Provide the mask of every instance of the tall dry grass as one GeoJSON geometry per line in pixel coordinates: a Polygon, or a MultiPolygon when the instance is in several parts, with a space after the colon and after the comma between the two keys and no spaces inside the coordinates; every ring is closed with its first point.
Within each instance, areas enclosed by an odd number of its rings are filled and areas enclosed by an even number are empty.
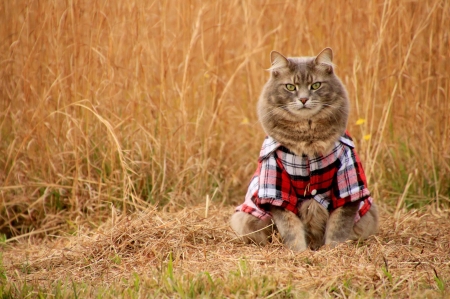
{"type": "Polygon", "coordinates": [[[432,203],[438,206],[449,203],[450,189],[450,98],[450,55],[449,51],[450,5],[446,0],[412,1],[221,1],[209,2],[199,1],[1,1],[0,6],[0,135],[0,231],[10,236],[26,233],[51,232],[62,227],[72,229],[80,222],[98,223],[109,214],[111,204],[124,210],[155,204],[171,209],[205,201],[206,197],[213,201],[235,204],[241,201],[254,167],[264,133],[257,122],[255,106],[260,90],[268,76],[269,52],[274,49],[291,56],[314,55],[327,45],[334,49],[338,75],[343,79],[351,96],[352,108],[349,129],[356,141],[375,197],[395,208],[432,203]]]}

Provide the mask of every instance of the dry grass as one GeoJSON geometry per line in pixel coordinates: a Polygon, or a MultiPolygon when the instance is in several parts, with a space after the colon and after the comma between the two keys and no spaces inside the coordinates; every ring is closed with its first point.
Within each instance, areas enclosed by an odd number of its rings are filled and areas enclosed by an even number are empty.
{"type": "Polygon", "coordinates": [[[268,296],[316,298],[321,297],[355,298],[362,297],[436,298],[447,294],[450,287],[450,226],[448,222],[450,211],[435,213],[414,211],[401,213],[401,220],[397,220],[382,212],[381,231],[378,235],[362,243],[350,242],[333,249],[295,253],[282,247],[276,237],[272,244],[262,248],[252,245],[245,245],[236,240],[228,227],[227,221],[233,209],[213,206],[206,219],[202,207],[183,209],[177,213],[163,213],[151,210],[130,216],[117,216],[94,232],[80,230],[77,236],[69,236],[50,242],[32,242],[6,248],[3,254],[4,266],[9,280],[20,287],[27,283],[35,287],[34,292],[39,293],[38,286],[50,293],[60,284],[62,294],[73,295],[72,284],[77,285],[78,293],[81,297],[113,296],[112,291],[122,294],[130,292],[136,296],[175,297],[264,297],[268,296]],[[192,294],[188,292],[193,284],[198,290],[192,294]]]}
{"type": "MultiPolygon", "coordinates": [[[[143,258],[147,264],[159,263],[161,277],[167,277],[167,253],[172,251],[180,285],[185,287],[181,269],[199,269],[180,266],[180,253],[189,254],[209,271],[213,277],[234,281],[228,274],[244,254],[256,286],[263,269],[291,269],[291,276],[267,281],[267,288],[289,287],[289,282],[308,281],[292,268],[307,269],[308,259],[313,259],[314,271],[325,270],[331,273],[327,282],[312,281],[305,288],[331,291],[333,279],[348,278],[350,284],[374,286],[366,292],[387,295],[398,290],[410,292],[415,288],[401,278],[395,283],[387,281],[391,272],[435,288],[431,269],[424,260],[416,267],[404,262],[417,253],[408,253],[401,230],[391,234],[386,229],[408,209],[445,210],[450,204],[450,41],[450,3],[444,0],[410,1],[313,1],[156,1],[46,1],[25,0],[0,2],[0,216],[0,239],[8,244],[7,258],[16,249],[25,250],[24,240],[38,238],[56,250],[39,262],[35,245],[29,245],[30,259],[37,268],[33,272],[33,282],[52,261],[66,265],[61,254],[78,254],[59,249],[79,241],[98,253],[83,251],[73,258],[75,268],[87,262],[79,281],[98,280],[113,281],[134,267],[141,269],[127,254],[133,256],[139,247],[150,255],[143,258]],[[385,206],[382,236],[361,247],[353,245],[336,249],[337,259],[329,260],[328,251],[295,255],[284,251],[278,246],[257,250],[238,245],[226,231],[226,214],[208,220],[187,216],[195,212],[187,208],[209,203],[227,208],[242,201],[264,135],[257,121],[254,104],[267,77],[270,50],[276,49],[287,55],[313,55],[326,46],[334,48],[337,72],[347,86],[352,101],[352,112],[349,129],[355,140],[369,179],[370,188],[377,201],[385,206]],[[117,255],[121,265],[114,266],[105,237],[94,230],[112,219],[111,210],[135,218],[134,213],[151,210],[155,217],[142,223],[149,231],[126,231],[127,239],[136,234],[137,243],[117,255]],[[332,267],[345,257],[366,250],[377,252],[376,262],[370,264],[365,255],[360,258],[380,280],[358,282],[350,273],[363,271],[355,264],[332,267]],[[410,269],[403,274],[390,266],[383,277],[380,252],[385,255],[388,265],[395,264],[391,251],[400,250],[399,270],[410,269]],[[217,255],[202,257],[198,249],[183,245],[180,240],[193,246],[197,234],[204,241],[212,234],[217,237],[199,244],[217,255]],[[168,221],[174,213],[181,213],[184,224],[168,221]],[[163,251],[150,252],[147,238],[156,240],[154,245],[163,251]],[[76,235],[72,239],[52,241],[53,235],[76,235]],[[107,277],[97,273],[102,266],[116,274],[107,277]],[[255,254],[264,255],[268,262],[257,263],[255,254]],[[163,242],[166,237],[175,242],[170,250],[163,242]],[[157,217],[161,217],[160,228],[153,230],[157,217]],[[384,283],[389,292],[383,293],[379,289],[384,283]],[[94,246],[88,235],[100,242],[94,246]],[[297,260],[301,268],[289,264],[297,260]]],[[[444,260],[446,254],[423,233],[423,247],[433,253],[431,263],[444,260]]],[[[412,215],[403,225],[426,232],[416,215],[412,215]]],[[[49,281],[54,281],[69,268],[48,268],[49,281]]],[[[439,276],[448,279],[448,268],[432,264],[439,276]]],[[[114,232],[101,227],[110,234],[120,234],[125,226],[114,232]]],[[[354,295],[342,290],[342,297],[354,295]]],[[[422,218],[437,221],[428,214],[422,218]]],[[[112,247],[120,251],[120,243],[112,247]]]]}
{"type": "Polygon", "coordinates": [[[303,1],[280,3],[276,2],[218,1],[214,3],[142,1],[125,2],[77,1],[65,3],[57,1],[7,1],[0,4],[1,19],[0,70],[0,184],[0,231],[9,237],[38,230],[67,229],[86,222],[98,223],[108,214],[111,202],[121,209],[145,206],[149,202],[175,210],[188,204],[203,202],[208,194],[214,201],[239,203],[256,161],[255,157],[264,136],[255,116],[255,103],[267,75],[270,50],[277,49],[288,55],[313,55],[326,46],[334,48],[337,71],[349,90],[353,108],[349,129],[356,140],[375,197],[395,205],[403,193],[409,195],[403,204],[411,207],[429,204],[448,205],[450,190],[449,167],[450,109],[450,70],[449,47],[450,7],[448,1],[352,1],[352,5],[342,2],[331,5],[325,1],[316,1],[313,6],[303,1]],[[359,118],[366,121],[360,126],[354,124],[359,118]],[[409,177],[411,182],[409,190],[404,189],[409,177]]]}

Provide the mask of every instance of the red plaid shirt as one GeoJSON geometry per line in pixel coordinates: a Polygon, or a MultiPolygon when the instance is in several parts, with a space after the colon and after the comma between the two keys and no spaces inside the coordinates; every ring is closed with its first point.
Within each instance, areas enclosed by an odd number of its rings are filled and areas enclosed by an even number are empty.
{"type": "Polygon", "coordinates": [[[355,217],[356,222],[371,208],[372,198],[367,188],[366,178],[359,158],[354,150],[354,144],[350,136],[346,133],[336,142],[334,147],[329,154],[310,158],[305,155],[299,156],[292,153],[286,148],[269,136],[265,140],[261,150],[257,169],[249,185],[245,200],[246,201],[235,210],[246,212],[262,219],[266,219],[271,216],[268,210],[268,205],[283,207],[298,215],[298,206],[305,200],[312,198],[321,204],[330,212],[348,202],[360,201],[359,213],[355,217]]]}

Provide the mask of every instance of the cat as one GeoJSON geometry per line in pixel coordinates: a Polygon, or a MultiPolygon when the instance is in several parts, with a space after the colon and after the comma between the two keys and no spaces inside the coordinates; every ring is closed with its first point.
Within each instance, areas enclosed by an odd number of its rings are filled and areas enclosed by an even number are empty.
{"type": "Polygon", "coordinates": [[[230,221],[231,227],[243,241],[265,245],[272,235],[274,228],[278,230],[284,245],[291,250],[302,251],[308,248],[316,250],[325,245],[333,247],[347,240],[365,239],[378,231],[378,211],[367,187],[366,179],[359,158],[354,150],[353,141],[346,131],[350,107],[347,92],[343,84],[334,71],[332,48],[326,48],[314,57],[286,57],[275,51],[271,52],[270,78],[263,88],[257,106],[258,118],[267,136],[260,153],[258,167],[250,183],[244,203],[237,208],[230,221]]]}

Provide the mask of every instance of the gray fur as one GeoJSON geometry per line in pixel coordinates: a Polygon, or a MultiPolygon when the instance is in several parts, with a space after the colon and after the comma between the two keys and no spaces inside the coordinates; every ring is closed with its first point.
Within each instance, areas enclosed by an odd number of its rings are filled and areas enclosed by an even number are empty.
{"type": "Polygon", "coordinates": [[[265,85],[259,100],[257,108],[259,119],[266,133],[298,155],[305,154],[311,156],[327,152],[345,131],[349,112],[349,104],[347,92],[341,81],[334,73],[332,61],[332,52],[330,48],[326,48],[316,57],[286,58],[278,52],[271,52],[272,65],[270,69],[271,73],[270,79],[265,85]],[[293,92],[286,89],[286,84],[294,84],[297,89],[293,92]],[[311,90],[311,83],[320,82],[321,86],[316,90],[311,90]],[[306,104],[301,103],[301,99],[307,99],[306,104]]]}
{"type": "Polygon", "coordinates": [[[273,230],[273,226],[271,221],[263,221],[247,213],[243,212],[236,212],[231,216],[230,224],[232,228],[242,240],[246,243],[254,243],[258,245],[265,245],[272,234],[273,230]]]}
{"type": "MultiPolygon", "coordinates": [[[[349,102],[347,92],[341,81],[334,73],[333,54],[331,48],[326,48],[315,57],[301,57],[287,58],[274,50],[271,54],[270,78],[264,87],[257,106],[258,115],[265,132],[297,155],[313,156],[321,154],[326,154],[345,131],[349,113],[349,102]],[[288,91],[286,84],[295,84],[295,90],[288,91]],[[321,86],[315,90],[311,86],[318,81],[321,86]]],[[[348,240],[364,239],[377,232],[378,224],[378,214],[376,205],[372,204],[371,208],[356,224],[354,221],[360,202],[346,204],[329,214],[327,210],[313,199],[303,202],[299,208],[298,216],[289,211],[271,206],[271,213],[275,224],[286,246],[293,250],[301,251],[307,248],[317,249],[323,245],[334,246],[339,243],[348,240]]],[[[231,223],[233,230],[247,241],[251,240],[259,244],[265,244],[272,230],[265,228],[268,224],[249,214],[238,212],[232,216],[231,223]]]]}
{"type": "Polygon", "coordinates": [[[293,213],[283,208],[275,207],[271,207],[271,212],[274,221],[276,225],[285,246],[292,250],[299,251],[304,251],[308,246],[305,234],[306,234],[303,222],[293,213]]]}

